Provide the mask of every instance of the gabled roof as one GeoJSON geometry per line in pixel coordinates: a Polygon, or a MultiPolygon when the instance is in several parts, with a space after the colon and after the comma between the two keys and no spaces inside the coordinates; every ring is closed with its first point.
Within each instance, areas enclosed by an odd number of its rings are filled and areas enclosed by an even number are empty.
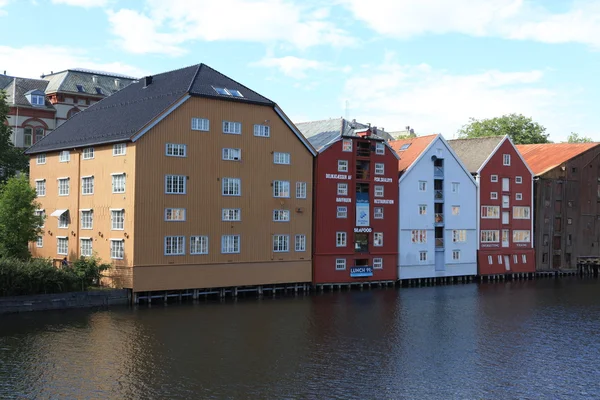
{"type": "Polygon", "coordinates": [[[104,72],[78,69],[71,69],[43,76],[41,78],[49,82],[46,90],[47,94],[62,92],[83,93],[87,95],[98,96],[108,96],[127,86],[135,80],[135,78],[121,75],[104,72]],[[118,87],[115,80],[118,80],[118,87]]]}
{"type": "Polygon", "coordinates": [[[516,146],[519,151],[533,172],[535,176],[541,175],[557,167],[571,159],[599,145],[600,143],[552,143],[542,144],[520,145],[516,146]]]}
{"type": "Polygon", "coordinates": [[[392,147],[400,157],[399,164],[399,172],[402,173],[406,171],[419,157],[439,135],[437,134],[422,136],[414,138],[397,140],[389,142],[390,147],[392,147]]]}
{"type": "MultiPolygon", "coordinates": [[[[14,106],[33,107],[27,99],[25,94],[37,90],[44,93],[46,87],[48,82],[43,80],[24,78],[11,77],[10,81],[3,79],[4,83],[7,83],[4,88],[0,87],[5,91],[7,96],[6,99],[9,106],[14,106]]],[[[44,106],[35,106],[36,109],[42,109],[54,111],[53,105],[46,99],[44,106]]]]}
{"type": "Polygon", "coordinates": [[[463,139],[447,140],[448,144],[449,144],[468,170],[473,174],[477,173],[502,141],[507,137],[505,136],[494,136],[488,137],[463,139]]]}
{"type": "MultiPolygon", "coordinates": [[[[319,152],[325,150],[326,146],[331,143],[342,137],[360,137],[357,133],[369,129],[369,125],[362,124],[355,121],[349,121],[343,118],[336,118],[331,119],[297,123],[296,126],[309,141],[314,148],[319,152]]],[[[377,129],[376,134],[370,135],[369,137],[376,140],[390,140],[391,136],[385,131],[377,129]]]]}
{"type": "MultiPolygon", "coordinates": [[[[165,115],[176,108],[191,96],[215,98],[223,100],[264,105],[278,109],[274,102],[203,64],[199,64],[153,76],[150,84],[145,86],[145,78],[133,83],[112,95],[105,98],[73,116],[27,150],[26,154],[32,154],[109,143],[135,140],[157,121],[158,117],[165,115]],[[214,86],[239,91],[243,97],[237,97],[218,94],[212,87],[214,86]]],[[[305,144],[311,153],[315,152],[304,140],[302,136],[288,120],[282,116],[288,125],[305,144]]]]}

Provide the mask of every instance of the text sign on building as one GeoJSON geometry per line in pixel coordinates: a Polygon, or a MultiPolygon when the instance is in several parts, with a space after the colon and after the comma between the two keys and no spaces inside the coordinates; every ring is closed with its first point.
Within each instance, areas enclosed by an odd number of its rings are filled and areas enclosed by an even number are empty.
{"type": "Polygon", "coordinates": [[[375,177],[374,180],[375,182],[390,183],[393,181],[392,178],[379,177],[375,177]]]}
{"type": "Polygon", "coordinates": [[[368,227],[364,228],[356,228],[355,226],[354,231],[354,233],[368,233],[372,232],[372,228],[368,227]]]}
{"type": "Polygon", "coordinates": [[[350,270],[350,276],[353,277],[372,277],[373,275],[373,270],[372,266],[359,266],[357,267],[351,267],[350,270]]]}
{"type": "Polygon", "coordinates": [[[330,174],[328,173],[324,176],[328,179],[337,179],[346,180],[350,180],[352,179],[351,175],[339,174],[330,174]]]}
{"type": "Polygon", "coordinates": [[[356,193],[356,226],[370,226],[369,209],[369,202],[368,193],[356,193]]]}

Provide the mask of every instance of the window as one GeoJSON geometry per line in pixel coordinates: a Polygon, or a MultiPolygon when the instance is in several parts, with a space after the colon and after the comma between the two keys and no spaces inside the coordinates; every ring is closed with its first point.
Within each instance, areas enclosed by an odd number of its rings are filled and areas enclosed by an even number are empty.
{"type": "Polygon", "coordinates": [[[185,144],[179,144],[167,143],[165,152],[166,156],[177,157],[186,157],[186,153],[187,147],[185,144]]]}
{"type": "Polygon", "coordinates": [[[82,210],[81,213],[81,229],[93,229],[93,211],[91,210],[82,210]]]}
{"type": "Polygon", "coordinates": [[[186,176],[182,175],[165,175],[165,194],[186,194],[186,176]]]}
{"type": "Polygon", "coordinates": [[[504,192],[508,192],[510,189],[510,179],[508,178],[502,178],[502,191],[504,192]]]}
{"type": "Polygon", "coordinates": [[[452,215],[456,215],[454,216],[460,215],[460,206],[452,206],[452,215]]]}
{"type": "Polygon", "coordinates": [[[273,252],[289,252],[289,235],[273,235],[273,252]]]}
{"type": "Polygon", "coordinates": [[[43,236],[38,236],[36,239],[36,247],[41,248],[43,247],[43,236]]]}
{"type": "Polygon", "coordinates": [[[572,218],[567,218],[567,223],[568,225],[572,225],[572,218]]]}
{"type": "Polygon", "coordinates": [[[548,262],[548,253],[543,253],[542,258],[542,263],[547,264],[548,262]]]}
{"type": "Polygon", "coordinates": [[[417,206],[419,207],[419,215],[426,215],[427,207],[426,205],[421,205],[417,206]]]}
{"type": "Polygon", "coordinates": [[[290,221],[290,214],[289,210],[274,210],[273,213],[273,221],[276,222],[286,222],[290,221]]]}
{"type": "Polygon", "coordinates": [[[506,166],[510,166],[511,164],[511,158],[510,154],[503,154],[503,165],[506,166]]]}
{"type": "Polygon", "coordinates": [[[383,233],[379,232],[374,232],[373,237],[373,246],[379,247],[383,246],[383,233]]]}
{"type": "Polygon", "coordinates": [[[83,159],[86,160],[93,159],[94,157],[94,148],[92,147],[88,148],[85,148],[83,151],[83,159]]]}
{"type": "Polygon", "coordinates": [[[409,148],[411,144],[409,143],[407,144],[403,144],[399,150],[399,151],[403,151],[408,149],[409,148]]]}
{"type": "Polygon", "coordinates": [[[503,263],[502,256],[500,255],[498,255],[498,264],[502,264],[503,263]]]}
{"type": "Polygon", "coordinates": [[[32,94],[31,97],[31,101],[30,103],[35,106],[44,106],[45,104],[45,97],[40,95],[36,95],[32,94]]]}
{"type": "Polygon", "coordinates": [[[223,178],[222,183],[222,196],[241,196],[241,180],[238,178],[223,178]]]}
{"type": "Polygon", "coordinates": [[[274,152],[274,164],[290,164],[290,153],[274,152]]]}
{"type": "Polygon", "coordinates": [[[500,207],[498,206],[482,206],[481,209],[481,217],[487,219],[499,219],[500,217],[500,207]]]}
{"type": "Polygon", "coordinates": [[[90,176],[86,177],[82,177],[82,194],[85,195],[90,195],[94,193],[94,178],[93,176],[90,176]]]}
{"type": "Polygon", "coordinates": [[[122,239],[111,239],[111,243],[110,250],[111,259],[123,259],[124,257],[124,240],[122,239]]]}
{"type": "Polygon", "coordinates": [[[36,185],[36,190],[38,198],[46,195],[46,183],[45,179],[41,179],[43,180],[37,180],[35,181],[36,185]]]}
{"type": "Polygon", "coordinates": [[[374,207],[374,219],[383,219],[384,217],[384,208],[382,207],[374,207]]]}
{"type": "Polygon", "coordinates": [[[66,150],[65,151],[61,151],[59,155],[59,162],[66,162],[70,161],[70,152],[66,150]]]}
{"type": "Polygon", "coordinates": [[[347,207],[345,206],[338,206],[337,209],[337,218],[347,218],[347,207]]]}
{"type": "Polygon", "coordinates": [[[223,148],[222,151],[222,159],[225,160],[237,161],[241,160],[241,149],[237,148],[223,148]]]}
{"type": "Polygon", "coordinates": [[[36,164],[41,165],[46,163],[46,154],[39,154],[37,155],[36,164]]]}
{"type": "Polygon", "coordinates": [[[102,95],[103,93],[101,88],[99,87],[95,87],[95,90],[97,94],[102,95]]]}
{"type": "Polygon", "coordinates": [[[494,200],[498,199],[498,193],[496,192],[491,192],[490,195],[490,199],[494,200]]]}
{"type": "Polygon", "coordinates": [[[122,156],[126,154],[126,144],[124,143],[118,143],[113,145],[113,156],[122,156]]]}
{"type": "Polygon", "coordinates": [[[378,175],[384,175],[384,163],[375,163],[375,174],[378,175]]]}
{"type": "Polygon", "coordinates": [[[185,255],[185,236],[166,236],[164,244],[164,254],[168,256],[169,255],[185,255]]]}
{"type": "Polygon", "coordinates": [[[424,192],[426,191],[427,182],[425,181],[419,181],[419,191],[424,192]]]}
{"type": "Polygon", "coordinates": [[[513,218],[516,219],[530,219],[530,207],[516,206],[514,207],[513,208],[513,218]]]}
{"type": "Polygon", "coordinates": [[[499,241],[499,231],[497,230],[482,230],[481,233],[481,242],[484,243],[498,243],[499,241]]]}
{"type": "Polygon", "coordinates": [[[348,194],[348,184],[346,183],[338,183],[337,186],[337,195],[340,196],[347,196],[348,194]]]}
{"type": "Polygon", "coordinates": [[[352,140],[350,139],[344,139],[342,143],[342,151],[345,152],[351,152],[352,150],[352,140]]]}
{"type": "Polygon", "coordinates": [[[223,235],[221,242],[221,253],[225,254],[240,253],[240,235],[223,235]]]}
{"type": "Polygon", "coordinates": [[[491,175],[491,182],[498,182],[498,175],[491,175]]]}
{"type": "Polygon", "coordinates": [[[514,230],[513,233],[513,242],[516,243],[529,243],[530,241],[530,231],[528,230],[514,230]]]}
{"type": "Polygon", "coordinates": [[[377,143],[376,144],[376,154],[379,155],[384,155],[385,153],[385,147],[384,143],[379,142],[377,143]]]}
{"type": "Polygon", "coordinates": [[[515,198],[517,200],[522,200],[522,193],[516,193],[515,198]]]}
{"type": "Polygon", "coordinates": [[[58,228],[68,228],[69,220],[69,215],[68,211],[64,211],[59,217],[58,224],[58,228]]]}
{"type": "Polygon", "coordinates": [[[419,261],[422,262],[426,262],[427,260],[427,251],[420,251],[419,254],[419,261]]]}
{"type": "Polygon", "coordinates": [[[41,217],[41,223],[39,226],[40,228],[44,228],[46,216],[45,212],[42,208],[42,210],[36,210],[34,213],[36,216],[41,217]]]}
{"type": "Polygon", "coordinates": [[[241,123],[239,122],[223,121],[223,133],[228,134],[241,134],[241,123]]]}
{"type": "Polygon", "coordinates": [[[81,84],[77,84],[76,87],[79,93],[80,92],[85,92],[85,91],[82,85],[81,84]]]}
{"type": "Polygon", "coordinates": [[[231,94],[228,89],[224,88],[217,87],[213,87],[213,88],[218,94],[222,95],[231,96],[231,94]]]}
{"type": "Polygon", "coordinates": [[[461,254],[460,250],[453,250],[452,253],[452,260],[454,261],[458,261],[460,260],[460,256],[461,254]]]}
{"type": "Polygon", "coordinates": [[[59,178],[58,181],[58,192],[59,196],[65,196],[69,195],[70,187],[69,182],[69,178],[59,178]]]}
{"type": "Polygon", "coordinates": [[[222,208],[222,221],[241,221],[241,209],[226,208],[222,208]]]}
{"type": "Polygon", "coordinates": [[[270,127],[265,125],[254,125],[254,136],[261,137],[270,137],[270,127]]]}
{"type": "Polygon", "coordinates": [[[335,269],[338,270],[345,270],[346,268],[346,260],[344,259],[336,259],[335,269]]]}
{"type": "Polygon", "coordinates": [[[120,173],[118,174],[112,174],[112,193],[124,193],[125,191],[125,175],[124,173],[120,173]]]}
{"type": "Polygon", "coordinates": [[[491,265],[493,264],[493,259],[491,255],[489,256],[488,257],[488,264],[491,265]]]}
{"type": "Polygon", "coordinates": [[[337,232],[336,235],[336,247],[346,247],[347,245],[347,236],[346,232],[337,232]]]}
{"type": "Polygon", "coordinates": [[[66,237],[57,237],[57,253],[61,255],[67,255],[68,253],[68,238],[66,237]]]}
{"type": "Polygon", "coordinates": [[[453,230],[452,233],[453,238],[453,242],[456,243],[466,242],[467,238],[467,234],[466,230],[453,230]]]}
{"type": "Polygon", "coordinates": [[[460,183],[456,182],[452,182],[451,185],[451,189],[452,193],[459,193],[459,191],[460,183]]]}
{"type": "Polygon", "coordinates": [[[299,235],[295,235],[295,251],[298,252],[302,252],[306,251],[306,236],[301,234],[299,235]]]}
{"type": "Polygon", "coordinates": [[[426,243],[427,241],[427,237],[426,230],[412,230],[411,235],[411,239],[412,243],[426,243]]]}
{"type": "Polygon", "coordinates": [[[124,212],[123,208],[118,210],[111,210],[111,230],[123,230],[124,228],[124,212]]]}
{"type": "Polygon", "coordinates": [[[273,186],[273,197],[278,198],[289,198],[290,196],[290,185],[289,181],[274,181],[273,186]]]}
{"type": "Polygon", "coordinates": [[[184,208],[165,208],[165,221],[167,221],[171,222],[176,221],[180,222],[186,220],[186,209],[184,208]]]}
{"type": "Polygon", "coordinates": [[[522,177],[520,176],[516,176],[515,179],[515,183],[518,184],[522,184],[522,177]]]}
{"type": "Polygon", "coordinates": [[[373,269],[383,269],[383,259],[381,258],[373,258],[373,269]]]}
{"type": "Polygon", "coordinates": [[[191,128],[192,130],[203,131],[209,131],[209,120],[204,118],[192,118],[191,121],[191,128]]]}
{"type": "Polygon", "coordinates": [[[190,236],[190,254],[193,255],[208,254],[208,236],[190,236]]]}
{"type": "Polygon", "coordinates": [[[527,259],[526,254],[522,254],[522,263],[525,263],[523,264],[527,263],[527,259]]]}
{"type": "Polygon", "coordinates": [[[24,130],[24,145],[25,147],[29,147],[32,145],[33,141],[33,128],[29,127],[25,127],[24,130]]]}
{"type": "Polygon", "coordinates": [[[348,172],[348,161],[346,160],[338,160],[338,172],[348,172]]]}
{"type": "Polygon", "coordinates": [[[509,208],[510,198],[510,196],[508,195],[503,195],[502,198],[502,207],[505,208],[509,208]]]}
{"type": "Polygon", "coordinates": [[[306,182],[296,182],[296,198],[301,199],[306,199],[307,193],[307,186],[306,182]]]}
{"type": "Polygon", "coordinates": [[[384,197],[384,186],[380,185],[375,185],[374,188],[374,196],[377,197],[384,197]]]}

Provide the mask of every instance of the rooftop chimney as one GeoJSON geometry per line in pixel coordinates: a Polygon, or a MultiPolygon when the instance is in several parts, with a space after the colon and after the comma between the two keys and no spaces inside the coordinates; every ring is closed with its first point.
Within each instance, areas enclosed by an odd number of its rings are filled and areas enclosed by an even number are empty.
{"type": "Polygon", "coordinates": [[[152,85],[153,77],[151,76],[146,76],[144,79],[144,88],[150,85],[151,83],[152,85]]]}

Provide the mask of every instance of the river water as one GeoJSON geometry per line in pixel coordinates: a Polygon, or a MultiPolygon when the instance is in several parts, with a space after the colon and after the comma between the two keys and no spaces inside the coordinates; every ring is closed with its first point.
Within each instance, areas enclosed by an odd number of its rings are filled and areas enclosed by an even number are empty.
{"type": "Polygon", "coordinates": [[[46,399],[452,399],[578,399],[600,398],[600,280],[564,278],[517,282],[339,292],[293,297],[255,299],[145,306],[97,311],[85,310],[19,314],[0,317],[0,398],[46,399]]]}

